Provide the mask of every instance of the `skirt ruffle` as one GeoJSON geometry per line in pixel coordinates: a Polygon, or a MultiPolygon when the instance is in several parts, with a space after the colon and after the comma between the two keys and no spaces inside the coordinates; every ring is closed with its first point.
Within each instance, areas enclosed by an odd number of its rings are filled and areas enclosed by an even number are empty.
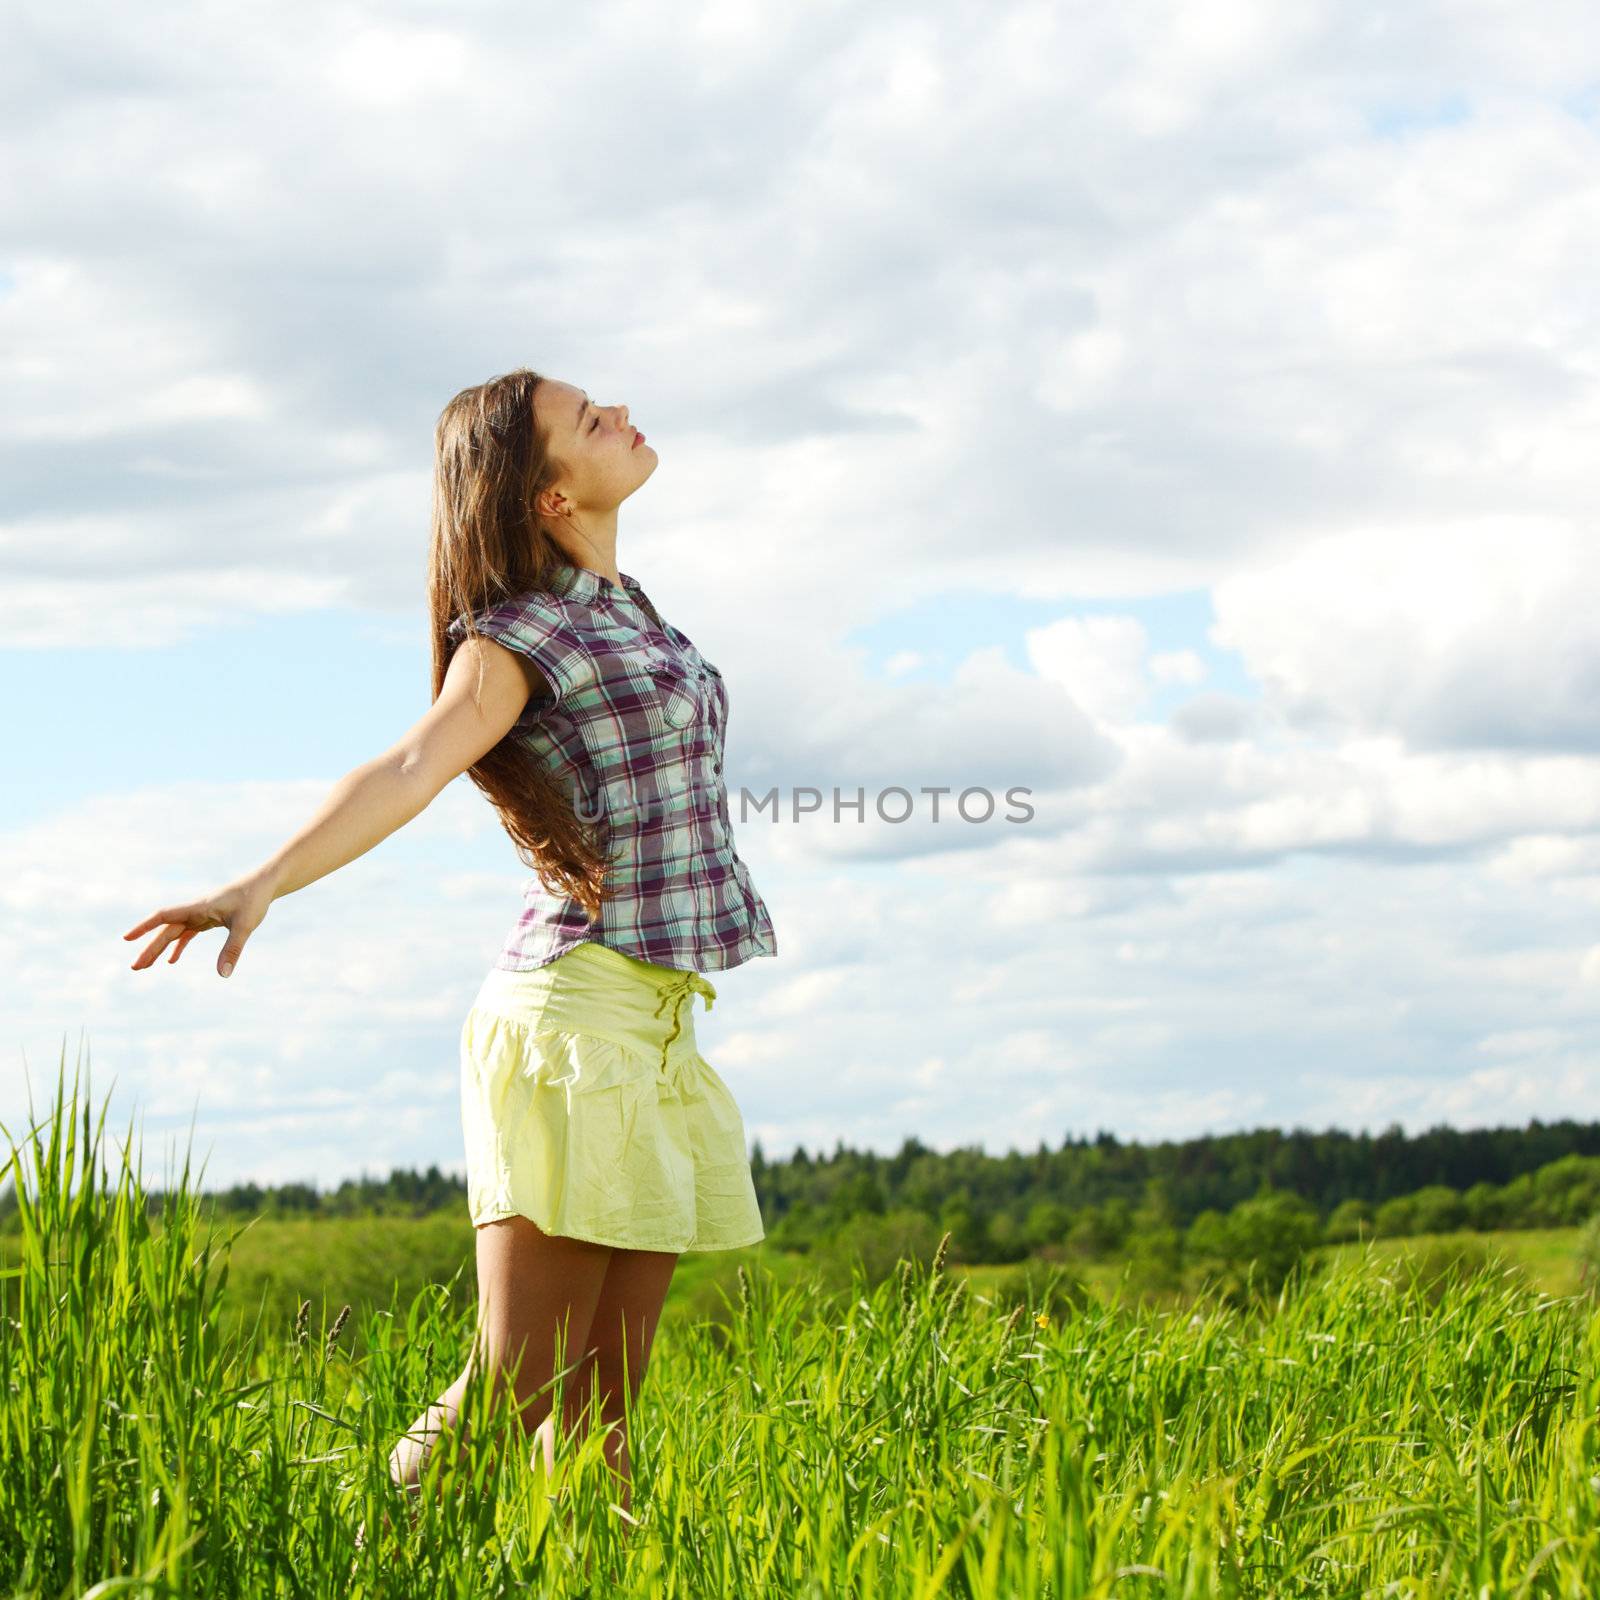
{"type": "Polygon", "coordinates": [[[680,1253],[738,1248],[758,1243],[765,1235],[749,1165],[743,1120],[732,1093],[704,1056],[690,1046],[655,1055],[588,1030],[569,1030],[522,1022],[474,1005],[461,1032],[461,1092],[470,1210],[474,1225],[517,1213],[529,1217],[545,1232],[612,1246],[680,1253]]]}

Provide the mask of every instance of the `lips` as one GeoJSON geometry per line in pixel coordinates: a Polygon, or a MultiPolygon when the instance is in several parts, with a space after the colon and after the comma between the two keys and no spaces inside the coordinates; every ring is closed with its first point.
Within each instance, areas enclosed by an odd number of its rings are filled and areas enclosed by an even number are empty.
{"type": "Polygon", "coordinates": [[[636,447],[643,441],[645,437],[642,432],[636,430],[632,446],[630,448],[636,447]]]}

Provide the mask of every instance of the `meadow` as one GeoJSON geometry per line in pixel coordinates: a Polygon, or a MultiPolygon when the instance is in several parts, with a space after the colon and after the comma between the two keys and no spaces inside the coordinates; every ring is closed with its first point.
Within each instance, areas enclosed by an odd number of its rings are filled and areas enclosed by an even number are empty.
{"type": "Polygon", "coordinates": [[[532,1595],[1025,1597],[1130,1596],[1589,1596],[1600,1578],[1600,1313],[1572,1275],[1570,1238],[1509,1236],[1523,1260],[1399,1242],[1325,1250],[1278,1293],[1244,1306],[1195,1295],[1131,1298],[1112,1271],[1090,1286],[951,1267],[942,1248],[881,1280],[828,1287],[792,1258],[684,1258],[633,1424],[632,1515],[622,1513],[593,1430],[564,1450],[548,1480],[499,1395],[475,1389],[467,1450],[435,1452],[415,1527],[388,1484],[387,1454],[396,1436],[465,1363],[475,1310],[468,1229],[457,1220],[206,1225],[187,1165],[150,1215],[134,1152],[107,1161],[103,1119],[64,1082],[49,1113],[10,1152],[20,1201],[0,1275],[0,1595],[43,1597],[532,1595]]]}

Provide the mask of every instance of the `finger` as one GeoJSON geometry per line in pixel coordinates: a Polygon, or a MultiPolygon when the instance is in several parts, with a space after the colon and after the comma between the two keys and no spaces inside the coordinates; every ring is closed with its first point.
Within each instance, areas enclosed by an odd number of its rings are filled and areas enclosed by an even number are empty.
{"type": "Polygon", "coordinates": [[[163,951],[182,930],[179,925],[168,923],[144,949],[134,963],[132,970],[140,970],[153,964],[163,951]]]}
{"type": "Polygon", "coordinates": [[[184,920],[181,911],[171,908],[167,908],[155,912],[129,930],[123,935],[124,939],[132,939],[160,924],[184,920]]]}
{"type": "Polygon", "coordinates": [[[218,972],[224,979],[232,974],[242,951],[244,939],[242,935],[235,935],[230,931],[230,936],[219,955],[218,972]]]}

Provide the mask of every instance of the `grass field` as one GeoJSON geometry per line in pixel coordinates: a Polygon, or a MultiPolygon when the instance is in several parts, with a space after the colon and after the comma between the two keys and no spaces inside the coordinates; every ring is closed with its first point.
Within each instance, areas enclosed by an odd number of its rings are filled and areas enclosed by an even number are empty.
{"type": "MultiPolygon", "coordinates": [[[[260,1318],[263,1333],[284,1334],[293,1325],[300,1300],[309,1300],[318,1323],[330,1323],[345,1303],[358,1323],[372,1310],[406,1305],[424,1292],[438,1297],[452,1312],[464,1312],[476,1303],[473,1232],[463,1215],[282,1221],[261,1218],[229,1226],[239,1233],[230,1251],[231,1270],[223,1302],[234,1317],[260,1318]]],[[[1576,1227],[1482,1235],[1463,1233],[1377,1241],[1368,1246],[1332,1245],[1319,1254],[1330,1263],[1353,1261],[1367,1251],[1378,1261],[1425,1251],[1482,1250],[1524,1270],[1530,1285],[1552,1296],[1569,1296],[1579,1289],[1576,1227]]],[[[717,1313],[736,1289],[738,1269],[769,1274],[782,1286],[803,1281],[811,1271],[805,1258],[758,1246],[750,1250],[681,1256],[663,1315],[663,1328],[717,1313]]],[[[1188,1304],[1198,1286],[1193,1276],[1182,1291],[1165,1295],[1122,1287],[1122,1263],[1093,1261],[1073,1268],[1101,1299],[1142,1300],[1153,1309],[1177,1310],[1188,1304]]],[[[970,1278],[973,1288],[991,1292],[1016,1274],[1012,1266],[950,1265],[950,1274],[970,1278]]]]}
{"type": "Polygon", "coordinates": [[[485,1407],[463,1460],[440,1450],[420,1525],[379,1533],[392,1439],[463,1365],[473,1325],[469,1231],[459,1222],[252,1225],[230,1247],[207,1237],[185,1185],[151,1227],[127,1163],[104,1183],[81,1181],[101,1163],[99,1131],[70,1093],[31,1148],[22,1232],[0,1285],[0,1594],[27,1596],[817,1596],[1590,1596],[1600,1570],[1600,1319],[1587,1299],[1564,1293],[1572,1239],[1559,1234],[1496,1236],[1522,1268],[1417,1277],[1396,1245],[1330,1251],[1327,1271],[1254,1311],[1128,1303],[1115,1293],[1045,1319],[992,1297],[1002,1273],[911,1263],[887,1282],[830,1298],[798,1263],[752,1253],[725,1306],[712,1285],[728,1258],[686,1258],[633,1428],[634,1521],[620,1515],[596,1434],[575,1443],[547,1481],[505,1407],[485,1407]],[[284,1300],[322,1305],[304,1336],[240,1311],[284,1300]],[[323,1331],[344,1303],[360,1303],[334,1342],[323,1331]],[[373,1536],[358,1556],[352,1538],[363,1520],[373,1536]]]}
{"type": "MultiPolygon", "coordinates": [[[[1314,1253],[1313,1260],[1332,1267],[1345,1266],[1369,1256],[1378,1265],[1413,1256],[1483,1255],[1523,1274],[1527,1285],[1552,1296],[1571,1296],[1580,1290],[1578,1246],[1580,1227],[1510,1231],[1485,1235],[1468,1231],[1376,1240],[1368,1243],[1327,1246],[1314,1253]]],[[[1101,1299],[1117,1295],[1124,1268],[1120,1262],[1092,1262],[1075,1269],[1101,1299]]],[[[1176,1309],[1187,1304],[1198,1287],[1198,1274],[1190,1273],[1183,1289],[1169,1294],[1147,1294],[1142,1297],[1154,1306],[1176,1309]]],[[[977,1282],[995,1283],[1014,1270],[1010,1268],[983,1266],[966,1269],[977,1282]]]]}

